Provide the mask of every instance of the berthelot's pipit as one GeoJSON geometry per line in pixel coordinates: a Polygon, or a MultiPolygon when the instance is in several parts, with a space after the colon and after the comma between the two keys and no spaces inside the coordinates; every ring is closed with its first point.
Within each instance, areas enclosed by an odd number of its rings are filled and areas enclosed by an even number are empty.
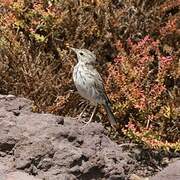
{"type": "Polygon", "coordinates": [[[88,100],[95,106],[91,116],[87,124],[91,122],[97,108],[98,103],[99,104],[103,105],[105,109],[108,116],[108,118],[112,127],[115,127],[117,123],[116,122],[115,118],[111,110],[111,107],[110,102],[105,92],[103,81],[100,75],[96,69],[95,69],[94,65],[96,62],[96,57],[94,53],[86,49],[82,49],[70,48],[76,53],[78,61],[78,62],[75,66],[73,72],[73,79],[76,87],[78,91],[81,96],[88,100]]]}

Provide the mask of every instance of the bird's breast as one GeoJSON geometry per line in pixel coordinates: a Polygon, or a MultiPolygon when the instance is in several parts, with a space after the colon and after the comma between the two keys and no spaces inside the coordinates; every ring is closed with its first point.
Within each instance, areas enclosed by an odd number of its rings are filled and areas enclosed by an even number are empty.
{"type": "Polygon", "coordinates": [[[95,80],[93,75],[92,74],[92,73],[87,67],[83,66],[76,65],[74,68],[73,75],[73,79],[76,87],[80,95],[85,98],[92,102],[94,104],[100,103],[98,101],[99,93],[96,88],[95,85],[95,80]]]}

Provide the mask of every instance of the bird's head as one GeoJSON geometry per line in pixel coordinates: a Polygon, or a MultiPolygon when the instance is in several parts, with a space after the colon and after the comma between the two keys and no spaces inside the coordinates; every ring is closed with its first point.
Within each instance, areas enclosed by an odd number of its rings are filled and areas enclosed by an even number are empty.
{"type": "Polygon", "coordinates": [[[95,64],[96,62],[96,57],[94,53],[86,49],[81,49],[71,48],[71,50],[72,50],[76,53],[77,57],[79,63],[91,64],[95,64]]]}

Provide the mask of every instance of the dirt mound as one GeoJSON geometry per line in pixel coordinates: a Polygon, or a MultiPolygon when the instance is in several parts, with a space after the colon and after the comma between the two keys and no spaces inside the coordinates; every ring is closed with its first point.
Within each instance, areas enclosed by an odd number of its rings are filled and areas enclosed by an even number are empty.
{"type": "Polygon", "coordinates": [[[124,150],[123,147],[111,141],[106,135],[106,131],[100,123],[90,123],[88,126],[84,127],[82,123],[72,118],[66,118],[49,114],[40,114],[31,112],[31,103],[29,100],[22,98],[17,98],[11,95],[0,95],[0,180],[35,180],[42,179],[47,180],[80,179],[84,180],[93,179],[128,179],[133,174],[148,176],[159,170],[158,165],[153,168],[145,167],[141,161],[140,163],[137,157],[141,157],[142,151],[136,148],[133,152],[129,149],[124,150]]]}

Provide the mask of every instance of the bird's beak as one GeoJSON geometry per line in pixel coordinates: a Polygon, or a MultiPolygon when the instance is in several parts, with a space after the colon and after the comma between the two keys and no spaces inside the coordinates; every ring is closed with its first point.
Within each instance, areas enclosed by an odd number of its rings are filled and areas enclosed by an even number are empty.
{"type": "MultiPolygon", "coordinates": [[[[77,57],[77,53],[78,49],[70,47],[70,50],[74,51],[77,57]]],[[[76,62],[78,62],[77,58],[76,57],[76,62]]]]}
{"type": "Polygon", "coordinates": [[[77,53],[77,51],[78,49],[70,47],[70,49],[76,53],[77,53]]]}

